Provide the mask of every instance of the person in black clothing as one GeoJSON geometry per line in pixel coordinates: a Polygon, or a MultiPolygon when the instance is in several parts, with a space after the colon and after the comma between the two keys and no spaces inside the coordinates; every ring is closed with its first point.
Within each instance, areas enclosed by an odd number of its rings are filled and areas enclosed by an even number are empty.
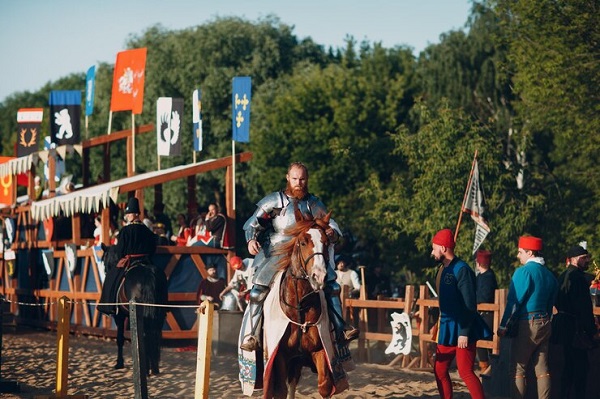
{"type": "MultiPolygon", "coordinates": [[[[116,302],[116,298],[118,286],[128,267],[142,261],[151,263],[150,257],[155,253],[157,245],[157,236],[141,222],[139,217],[140,213],[139,203],[137,198],[133,197],[129,199],[124,218],[127,224],[121,230],[119,234],[116,246],[116,252],[121,260],[116,267],[114,267],[107,272],[100,299],[100,303],[112,303],[116,302]]],[[[117,307],[109,305],[99,305],[98,310],[106,314],[114,314],[117,307]]]]}
{"type": "MultiPolygon", "coordinates": [[[[491,268],[491,251],[479,250],[476,256],[476,269],[477,273],[476,280],[476,298],[477,304],[484,303],[495,303],[495,291],[498,287],[496,277],[494,272],[491,268]]],[[[489,349],[485,348],[477,348],[477,355],[479,359],[479,367],[482,374],[488,374],[491,370],[489,363],[489,349]]],[[[493,329],[493,312],[480,312],[480,314],[490,329],[493,329]]],[[[492,340],[491,337],[487,339],[492,340]]]]}
{"type": "Polygon", "coordinates": [[[592,305],[589,289],[589,284],[585,275],[590,260],[588,251],[580,245],[576,245],[567,252],[567,268],[558,278],[559,289],[555,305],[558,312],[553,317],[551,342],[563,346],[564,360],[564,366],[561,378],[560,398],[569,398],[570,391],[574,390],[576,398],[586,398],[587,376],[589,368],[588,349],[581,348],[574,346],[573,340],[577,330],[588,336],[590,342],[598,338],[597,328],[595,327],[592,305]]]}
{"type": "Polygon", "coordinates": [[[211,234],[213,238],[210,242],[212,247],[221,248],[223,247],[223,239],[225,234],[226,224],[226,217],[219,211],[219,207],[214,203],[211,203],[208,207],[208,212],[205,218],[205,224],[207,229],[211,234]]]}

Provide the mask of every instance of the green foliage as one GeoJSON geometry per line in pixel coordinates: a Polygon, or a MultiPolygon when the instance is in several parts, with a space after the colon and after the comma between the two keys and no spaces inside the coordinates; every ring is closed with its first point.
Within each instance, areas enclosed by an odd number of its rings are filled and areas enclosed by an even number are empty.
{"type": "MultiPolygon", "coordinates": [[[[492,230],[482,247],[494,251],[494,266],[504,287],[517,264],[515,256],[518,236],[527,233],[543,237],[547,264],[559,272],[566,248],[583,239],[589,240],[591,252],[599,251],[600,169],[595,161],[599,148],[598,89],[600,77],[600,27],[598,4],[590,0],[492,0],[474,3],[466,30],[446,32],[438,45],[431,45],[415,59],[409,48],[385,49],[379,44],[359,43],[349,36],[343,48],[326,49],[309,39],[299,39],[273,15],[254,23],[237,18],[218,18],[207,24],[175,32],[157,25],[130,39],[128,48],[148,47],[144,111],[135,124],[155,123],[155,105],[158,97],[181,97],[188,105],[193,89],[202,89],[204,148],[197,160],[228,156],[231,152],[231,81],[234,76],[251,76],[253,91],[251,143],[236,143],[236,151],[253,151],[253,161],[237,167],[236,180],[238,232],[260,198],[284,186],[287,167],[292,160],[306,163],[310,172],[310,191],[321,197],[347,234],[344,251],[358,255],[362,264],[383,263],[399,279],[419,284],[435,269],[429,257],[431,236],[440,228],[456,226],[474,153],[477,149],[481,179],[486,198],[485,216],[492,230]]],[[[0,105],[1,154],[12,155],[16,134],[16,110],[21,107],[46,107],[50,90],[84,88],[84,74],[74,74],[49,83],[36,93],[15,93],[0,105]]],[[[106,135],[112,84],[113,64],[100,64],[97,69],[95,109],[89,125],[89,137],[106,135]]],[[[220,171],[197,176],[198,204],[223,203],[224,172],[220,171]]],[[[148,133],[136,140],[136,172],[157,169],[155,133],[148,133]]],[[[190,107],[186,105],[182,121],[183,155],[161,159],[161,168],[193,162],[190,107]]],[[[173,216],[186,208],[186,180],[163,184],[167,212],[173,216]]],[[[465,214],[459,232],[457,254],[470,262],[474,228],[472,220],[465,214]]],[[[112,180],[126,176],[125,142],[110,145],[112,180]]],[[[112,115],[112,132],[131,128],[131,116],[124,111],[112,115]]],[[[103,171],[101,148],[91,152],[92,179],[103,171]]],[[[153,189],[145,194],[147,208],[152,208],[153,189]]],[[[45,121],[42,131],[45,136],[49,127],[45,121]]],[[[77,159],[69,167],[78,168],[77,159]]]]}

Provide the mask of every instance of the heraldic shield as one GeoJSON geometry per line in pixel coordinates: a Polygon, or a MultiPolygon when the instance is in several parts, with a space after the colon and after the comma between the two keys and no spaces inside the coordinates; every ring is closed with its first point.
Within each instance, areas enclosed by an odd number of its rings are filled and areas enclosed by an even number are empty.
{"type": "Polygon", "coordinates": [[[392,319],[391,323],[393,335],[392,340],[385,352],[385,354],[391,354],[389,353],[409,355],[410,354],[412,345],[412,328],[410,318],[408,314],[404,312],[400,314],[396,312],[391,314],[392,319]]]}

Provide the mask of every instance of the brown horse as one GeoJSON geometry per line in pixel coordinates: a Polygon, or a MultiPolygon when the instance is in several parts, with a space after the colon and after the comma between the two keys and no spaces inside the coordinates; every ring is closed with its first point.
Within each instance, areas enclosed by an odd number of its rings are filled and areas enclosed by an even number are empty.
{"type": "MultiPolygon", "coordinates": [[[[330,397],[335,391],[333,378],[326,352],[317,327],[322,312],[320,292],[324,288],[329,258],[329,241],[325,232],[329,225],[329,215],[321,219],[299,221],[285,233],[293,238],[278,248],[276,253],[283,256],[279,264],[283,274],[279,295],[281,307],[290,322],[280,342],[273,361],[272,374],[265,386],[264,398],[294,398],[296,387],[300,380],[302,367],[309,367],[318,374],[318,391],[322,397],[330,397]]],[[[329,332],[329,326],[324,330],[329,332]]]]}

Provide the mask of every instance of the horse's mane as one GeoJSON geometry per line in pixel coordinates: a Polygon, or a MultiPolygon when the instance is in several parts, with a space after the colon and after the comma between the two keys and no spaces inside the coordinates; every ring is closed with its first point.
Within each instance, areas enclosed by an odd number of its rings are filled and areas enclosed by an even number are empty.
{"type": "Polygon", "coordinates": [[[302,220],[284,230],[284,234],[292,237],[289,241],[282,244],[274,251],[274,255],[283,255],[277,265],[278,270],[285,270],[291,265],[291,255],[297,243],[299,236],[307,231],[312,227],[316,225],[323,228],[321,219],[315,219],[313,220],[309,219],[307,220],[302,220]]]}

